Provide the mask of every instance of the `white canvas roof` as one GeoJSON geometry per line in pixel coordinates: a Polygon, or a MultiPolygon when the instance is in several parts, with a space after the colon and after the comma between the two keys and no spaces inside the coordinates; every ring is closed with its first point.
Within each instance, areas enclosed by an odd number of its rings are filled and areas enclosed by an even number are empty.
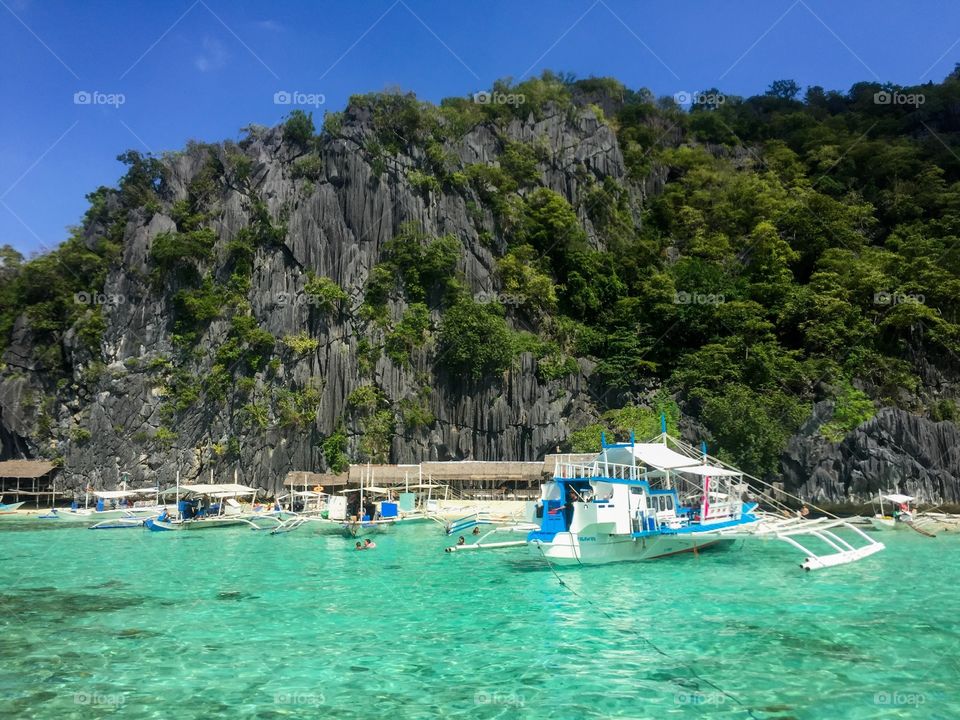
{"type": "Polygon", "coordinates": [[[638,464],[657,469],[674,469],[698,464],[698,459],[679,453],[660,443],[636,443],[635,445],[612,448],[608,448],[597,457],[598,461],[603,462],[605,452],[609,462],[625,464],[632,464],[634,457],[638,464]]]}
{"type": "MultiPolygon", "coordinates": [[[[246,495],[254,494],[259,491],[255,488],[232,483],[216,484],[207,483],[203,484],[186,484],[180,485],[180,493],[191,493],[199,495],[206,495],[214,497],[224,497],[246,495]]],[[[176,487],[172,487],[165,490],[162,494],[172,494],[178,491],[176,487]]]]}
{"type": "MultiPolygon", "coordinates": [[[[384,487],[374,486],[366,486],[361,489],[365,492],[374,493],[381,493],[386,494],[392,491],[384,487]]],[[[359,492],[361,488],[350,488],[343,491],[344,493],[353,492],[359,492]]]]}
{"type": "Polygon", "coordinates": [[[157,492],[158,488],[142,488],[140,489],[105,491],[94,491],[93,495],[100,498],[109,499],[117,499],[140,494],[153,494],[157,492]]]}
{"type": "Polygon", "coordinates": [[[594,460],[602,465],[605,452],[608,462],[627,465],[636,464],[657,471],[670,470],[704,476],[737,476],[742,474],[740,471],[704,464],[701,457],[693,457],[680,453],[661,443],[635,443],[637,444],[605,449],[594,460]]]}
{"type": "Polygon", "coordinates": [[[899,503],[909,502],[915,499],[911,496],[895,493],[893,494],[883,495],[883,498],[892,502],[899,503]]]}

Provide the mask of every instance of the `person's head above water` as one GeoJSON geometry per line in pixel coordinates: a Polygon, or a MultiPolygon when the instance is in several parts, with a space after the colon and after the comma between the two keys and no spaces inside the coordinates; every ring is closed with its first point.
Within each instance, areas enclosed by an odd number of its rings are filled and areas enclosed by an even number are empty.
{"type": "Polygon", "coordinates": [[[356,545],[356,549],[362,549],[362,546],[360,541],[357,541],[355,547],[356,545]]]}
{"type": "Polygon", "coordinates": [[[459,545],[463,545],[465,544],[465,540],[464,536],[459,536],[457,543],[459,545]]]}

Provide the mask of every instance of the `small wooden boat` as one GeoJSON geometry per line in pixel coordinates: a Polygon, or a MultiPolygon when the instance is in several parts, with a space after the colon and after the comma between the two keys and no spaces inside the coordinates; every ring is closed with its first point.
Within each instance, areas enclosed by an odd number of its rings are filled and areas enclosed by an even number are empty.
{"type": "Polygon", "coordinates": [[[869,518],[874,530],[884,530],[905,529],[909,527],[914,518],[914,511],[911,507],[911,502],[915,499],[911,496],[897,493],[879,494],[880,512],[869,518]],[[894,508],[891,515],[886,515],[884,511],[884,499],[893,504],[894,508]]]}

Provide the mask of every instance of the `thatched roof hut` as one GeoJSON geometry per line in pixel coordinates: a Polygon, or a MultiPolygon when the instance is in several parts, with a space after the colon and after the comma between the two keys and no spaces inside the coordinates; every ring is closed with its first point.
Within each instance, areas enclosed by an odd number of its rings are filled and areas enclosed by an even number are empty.
{"type": "Polygon", "coordinates": [[[35,498],[38,508],[41,496],[49,496],[52,505],[57,494],[63,494],[55,492],[54,481],[58,466],[53,462],[41,460],[20,460],[0,461],[0,496],[14,495],[15,502],[28,498],[35,498]]]}

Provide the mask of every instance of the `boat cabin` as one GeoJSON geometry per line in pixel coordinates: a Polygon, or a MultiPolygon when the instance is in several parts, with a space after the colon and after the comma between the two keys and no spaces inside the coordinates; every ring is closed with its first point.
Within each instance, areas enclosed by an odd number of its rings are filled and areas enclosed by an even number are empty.
{"type": "Polygon", "coordinates": [[[579,533],[585,529],[609,535],[629,535],[636,538],[720,528],[740,523],[744,513],[742,495],[746,488],[741,472],[673,451],[663,443],[631,443],[603,445],[603,451],[590,462],[558,462],[553,480],[543,484],[537,510],[540,528],[529,535],[532,540],[549,541],[559,532],[579,533]]]}

